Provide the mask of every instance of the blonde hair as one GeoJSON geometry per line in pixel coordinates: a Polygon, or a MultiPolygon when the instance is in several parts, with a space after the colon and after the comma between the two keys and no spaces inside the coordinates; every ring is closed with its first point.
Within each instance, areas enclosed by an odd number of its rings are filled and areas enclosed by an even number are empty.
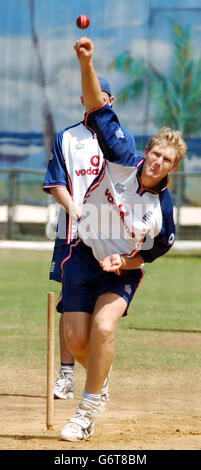
{"type": "Polygon", "coordinates": [[[171,146],[175,149],[176,153],[176,162],[174,163],[178,164],[185,155],[187,151],[187,146],[182,136],[180,131],[171,129],[171,128],[166,127],[162,127],[160,131],[149,140],[149,142],[147,146],[148,151],[152,149],[154,145],[158,145],[164,143],[171,146]]]}

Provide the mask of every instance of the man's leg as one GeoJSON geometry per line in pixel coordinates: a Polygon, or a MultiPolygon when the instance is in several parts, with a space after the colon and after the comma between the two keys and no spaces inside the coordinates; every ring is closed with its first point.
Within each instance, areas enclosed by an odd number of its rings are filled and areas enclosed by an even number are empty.
{"type": "Polygon", "coordinates": [[[89,346],[89,342],[91,322],[91,315],[85,312],[66,312],[63,314],[64,330],[64,335],[67,346],[70,352],[77,361],[86,368],[86,361],[88,354],[89,346]]]}
{"type": "Polygon", "coordinates": [[[74,398],[74,358],[68,349],[65,338],[64,333],[64,319],[62,313],[60,317],[59,328],[60,350],[60,371],[59,376],[55,383],[54,388],[54,394],[55,398],[70,399],[74,398]]]}
{"type": "Polygon", "coordinates": [[[108,374],[112,364],[114,353],[114,343],[116,328],[120,319],[125,311],[127,304],[125,300],[117,294],[111,292],[107,292],[100,296],[97,301],[95,307],[92,317],[92,321],[90,333],[90,343],[89,352],[87,360],[87,375],[85,389],[90,393],[95,394],[100,393],[100,390],[108,374]]]}
{"type": "Polygon", "coordinates": [[[66,343],[64,327],[64,316],[65,315],[61,314],[59,325],[59,330],[60,348],[60,357],[61,363],[74,364],[74,358],[70,351],[69,350],[66,343]]]}
{"type": "MultiPolygon", "coordinates": [[[[90,332],[93,315],[83,312],[67,312],[62,315],[62,326],[63,344],[63,348],[68,351],[70,359],[71,352],[77,361],[85,368],[87,367],[87,360],[89,348],[90,332]],[[65,343],[68,346],[64,347],[65,343]]],[[[104,406],[109,399],[108,386],[108,376],[101,390],[101,398],[104,406]]],[[[67,355],[65,357],[67,360],[67,355]]]]}
{"type": "MultiPolygon", "coordinates": [[[[76,410],[76,414],[63,429],[60,435],[61,439],[72,441],[85,440],[93,434],[94,430],[94,419],[99,416],[101,406],[100,395],[101,388],[107,376],[112,363],[114,352],[114,340],[116,328],[119,320],[122,316],[127,306],[126,301],[118,295],[110,292],[98,297],[92,317],[91,324],[89,328],[90,333],[89,338],[85,345],[84,352],[79,352],[74,348],[73,354],[79,361],[82,357],[82,364],[87,366],[87,375],[85,387],[82,398],[79,405],[76,410]]],[[[77,312],[79,318],[81,312],[77,312]]],[[[65,315],[67,319],[68,314],[65,315]]]]}
{"type": "MultiPolygon", "coordinates": [[[[57,380],[54,385],[54,397],[56,398],[67,399],[74,398],[74,359],[67,347],[64,335],[64,329],[63,314],[60,315],[59,330],[60,354],[60,369],[57,380]]],[[[50,273],[50,279],[56,282],[61,282],[62,273],[61,272],[61,263],[64,257],[64,253],[66,249],[66,244],[63,245],[55,246],[52,258],[50,273]]]]}

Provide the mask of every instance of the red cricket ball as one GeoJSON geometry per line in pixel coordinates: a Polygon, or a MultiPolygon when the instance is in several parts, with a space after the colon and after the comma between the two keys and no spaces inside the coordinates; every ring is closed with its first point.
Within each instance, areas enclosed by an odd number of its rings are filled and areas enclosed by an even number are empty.
{"type": "Polygon", "coordinates": [[[81,29],[85,29],[89,26],[90,22],[89,18],[85,15],[81,15],[77,18],[76,23],[77,27],[81,29]]]}

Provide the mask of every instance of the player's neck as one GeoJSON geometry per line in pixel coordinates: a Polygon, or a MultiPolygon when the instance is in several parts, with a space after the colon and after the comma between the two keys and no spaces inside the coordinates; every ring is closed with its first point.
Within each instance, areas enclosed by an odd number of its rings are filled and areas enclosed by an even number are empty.
{"type": "Polygon", "coordinates": [[[151,190],[155,190],[159,189],[161,182],[161,178],[159,178],[153,179],[152,177],[148,176],[145,173],[144,175],[142,170],[141,178],[141,182],[144,188],[151,189],[151,190]]]}

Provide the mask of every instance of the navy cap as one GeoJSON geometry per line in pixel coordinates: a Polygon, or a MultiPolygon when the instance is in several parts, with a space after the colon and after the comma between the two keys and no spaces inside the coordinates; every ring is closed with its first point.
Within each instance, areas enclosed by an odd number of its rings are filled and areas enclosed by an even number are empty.
{"type": "Polygon", "coordinates": [[[107,93],[110,96],[112,96],[112,93],[111,88],[109,83],[105,78],[98,76],[98,78],[100,85],[102,91],[107,93]]]}

